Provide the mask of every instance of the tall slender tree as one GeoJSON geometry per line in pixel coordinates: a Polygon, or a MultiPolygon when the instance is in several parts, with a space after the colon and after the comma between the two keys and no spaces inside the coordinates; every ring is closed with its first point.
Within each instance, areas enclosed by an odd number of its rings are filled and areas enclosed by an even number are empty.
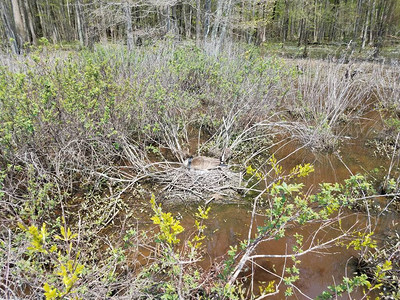
{"type": "Polygon", "coordinates": [[[18,0],[11,0],[11,3],[14,21],[15,28],[15,32],[14,32],[17,42],[18,48],[19,48],[18,52],[20,51],[23,45],[27,40],[27,35],[28,37],[23,19],[19,2],[18,0]]]}

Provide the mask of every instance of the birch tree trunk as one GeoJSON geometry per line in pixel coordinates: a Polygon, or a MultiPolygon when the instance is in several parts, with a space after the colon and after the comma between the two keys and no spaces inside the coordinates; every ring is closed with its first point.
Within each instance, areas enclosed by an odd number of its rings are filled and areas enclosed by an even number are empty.
{"type": "Polygon", "coordinates": [[[225,40],[225,37],[231,11],[232,5],[232,0],[219,0],[219,7],[217,11],[217,17],[216,21],[214,25],[212,36],[212,43],[214,44],[214,48],[213,51],[216,56],[219,52],[225,40]],[[217,39],[218,33],[218,29],[220,32],[219,36],[217,39]]]}
{"type": "Polygon", "coordinates": [[[79,39],[81,46],[84,46],[84,41],[82,29],[81,23],[81,19],[80,15],[79,8],[80,3],[79,0],[76,0],[75,6],[76,12],[76,17],[77,27],[79,39]]]}
{"type": "Polygon", "coordinates": [[[171,7],[168,3],[164,14],[166,17],[166,29],[167,33],[169,33],[171,29],[171,7]]]}
{"type": "Polygon", "coordinates": [[[316,43],[318,42],[318,36],[319,24],[319,20],[317,10],[318,9],[317,0],[315,0],[314,3],[314,20],[313,31],[313,42],[316,43]]]}
{"type": "Polygon", "coordinates": [[[369,40],[369,44],[372,45],[374,39],[373,32],[373,26],[375,18],[375,14],[376,0],[373,0],[373,3],[371,11],[370,20],[370,31],[369,40]]]}

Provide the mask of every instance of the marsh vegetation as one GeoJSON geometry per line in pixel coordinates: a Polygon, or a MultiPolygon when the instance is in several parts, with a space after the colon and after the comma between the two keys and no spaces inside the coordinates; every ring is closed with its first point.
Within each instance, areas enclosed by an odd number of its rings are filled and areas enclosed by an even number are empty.
{"type": "Polygon", "coordinates": [[[399,7],[395,1],[286,1],[113,1],[56,1],[52,2],[13,0],[0,4],[0,279],[0,299],[293,299],[400,299],[400,224],[400,66],[398,61],[399,7]]]}
{"type": "Polygon", "coordinates": [[[399,65],[355,62],[350,64],[313,60],[295,61],[260,55],[257,48],[232,49],[217,56],[207,54],[190,42],[164,41],[130,52],[117,45],[97,46],[95,51],[61,51],[45,45],[24,56],[2,56],[0,72],[1,88],[1,153],[2,173],[1,204],[2,293],[9,298],[34,298],[44,294],[48,299],[65,298],[160,298],[224,298],[272,296],[282,298],[297,294],[302,297],[328,299],[345,292],[359,298],[379,294],[383,297],[398,297],[399,260],[398,213],[398,119],[397,110],[399,65]],[[335,283],[328,279],[312,289],[302,276],[302,272],[317,272],[309,257],[335,262],[335,257],[343,267],[335,276],[335,283]],[[218,162],[223,154],[228,166],[200,170],[183,166],[188,154],[212,157],[218,162]],[[224,210],[244,216],[240,222],[221,227],[218,215],[224,210]],[[214,234],[218,228],[239,234],[217,241],[226,233],[214,234]],[[335,177],[322,175],[321,171],[335,173],[335,177]],[[183,214],[188,221],[178,220],[183,214]],[[352,153],[357,145],[360,153],[352,153]],[[333,255],[342,252],[342,258],[333,255]],[[369,161],[362,164],[363,156],[369,161]]]}

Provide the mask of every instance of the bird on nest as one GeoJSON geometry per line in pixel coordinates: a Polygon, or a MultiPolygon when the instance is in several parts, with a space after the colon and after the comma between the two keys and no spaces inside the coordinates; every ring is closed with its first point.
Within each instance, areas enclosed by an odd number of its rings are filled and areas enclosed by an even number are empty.
{"type": "Polygon", "coordinates": [[[185,167],[190,170],[209,170],[216,169],[220,167],[226,167],[227,165],[220,159],[210,157],[202,156],[195,156],[197,157],[189,156],[183,163],[184,167],[185,167]]]}

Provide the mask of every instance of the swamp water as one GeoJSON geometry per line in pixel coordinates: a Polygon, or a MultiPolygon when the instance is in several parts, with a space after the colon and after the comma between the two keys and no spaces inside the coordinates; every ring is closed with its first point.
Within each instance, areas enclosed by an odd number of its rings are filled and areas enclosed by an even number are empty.
{"type": "MultiPolygon", "coordinates": [[[[304,295],[297,291],[290,299],[313,299],[327,289],[327,286],[341,283],[343,276],[350,277],[356,272],[356,262],[355,251],[342,246],[333,246],[316,253],[310,253],[300,257],[300,280],[294,283],[304,295]]],[[[229,250],[229,246],[237,245],[241,240],[247,239],[251,215],[251,207],[244,205],[222,204],[216,204],[211,206],[210,219],[207,223],[208,231],[207,252],[202,266],[206,268],[212,266],[214,260],[220,260],[225,253],[229,250]]],[[[305,190],[316,190],[320,182],[342,182],[353,173],[368,171],[386,162],[373,157],[371,151],[358,143],[344,147],[349,153],[340,159],[331,155],[312,160],[313,154],[305,152],[300,152],[287,163],[287,167],[293,164],[313,162],[316,171],[307,178],[305,190]]],[[[364,230],[370,220],[378,244],[388,231],[399,232],[398,215],[393,213],[368,220],[365,214],[348,212],[347,216],[342,222],[343,229],[355,226],[354,229],[364,230]]],[[[256,254],[283,255],[290,253],[295,243],[294,233],[303,234],[305,242],[303,246],[307,247],[308,240],[318,228],[318,224],[306,226],[300,230],[294,227],[288,229],[285,237],[276,241],[270,241],[261,245],[257,249],[256,254]]],[[[277,281],[281,280],[271,273],[282,274],[282,269],[292,265],[290,259],[285,260],[280,258],[259,260],[245,272],[244,276],[249,276],[252,269],[254,273],[254,292],[259,291],[257,282],[268,282],[272,280],[277,281]]],[[[327,228],[317,236],[324,240],[334,239],[339,233],[333,228],[327,228]]],[[[271,297],[273,299],[284,299],[284,290],[271,297]]],[[[352,293],[353,299],[362,299],[362,294],[360,290],[358,293],[352,293]]],[[[253,228],[263,224],[263,218],[257,218],[253,228]]],[[[191,226],[191,221],[184,216],[183,226],[191,226]]],[[[179,207],[169,209],[169,211],[182,211],[179,207]]],[[[196,208],[191,208],[190,210],[194,212],[196,208]]],[[[349,299],[346,295],[342,299],[349,299]]]]}
{"type": "MultiPolygon", "coordinates": [[[[387,168],[391,160],[375,156],[373,148],[366,146],[366,141],[373,131],[373,126],[379,126],[377,120],[369,118],[364,122],[358,124],[356,128],[351,128],[351,138],[346,139],[340,148],[340,152],[335,154],[315,154],[304,148],[297,151],[299,145],[295,142],[291,142],[277,150],[275,155],[278,160],[286,158],[280,162],[284,170],[289,170],[298,164],[310,163],[314,165],[315,171],[308,176],[303,182],[305,186],[303,190],[310,193],[317,192],[319,183],[326,182],[332,183],[337,182],[341,183],[352,175],[358,173],[365,173],[381,167],[387,168]]],[[[357,266],[356,252],[343,246],[334,245],[316,253],[312,252],[298,257],[302,261],[299,265],[300,279],[293,284],[298,288],[289,299],[313,299],[319,295],[331,285],[340,284],[344,276],[351,278],[356,271],[357,266]]],[[[247,239],[251,218],[251,204],[223,204],[211,203],[210,219],[206,221],[207,229],[206,252],[200,266],[204,268],[212,268],[215,262],[222,261],[230,246],[234,246],[247,239]]],[[[328,227],[316,233],[320,224],[310,224],[301,228],[290,227],[286,233],[286,237],[262,244],[256,249],[256,254],[279,255],[290,254],[295,243],[294,233],[298,233],[304,235],[304,250],[310,245],[312,237],[323,240],[333,239],[338,236],[338,231],[333,227],[328,227]]],[[[364,231],[369,223],[375,234],[374,237],[378,242],[382,240],[388,232],[399,232],[400,228],[398,223],[399,215],[395,213],[388,213],[377,218],[372,216],[368,218],[365,213],[348,211],[346,216],[342,221],[342,228],[364,231]]],[[[254,265],[249,265],[243,273],[242,278],[254,273],[254,280],[245,284],[248,289],[252,288],[256,295],[259,290],[259,285],[267,286],[272,279],[277,283],[282,279],[273,274],[282,275],[282,270],[293,265],[291,259],[277,258],[269,258],[256,261],[254,265]]],[[[164,205],[163,210],[171,212],[175,216],[182,217],[181,222],[184,228],[192,228],[194,222],[192,217],[197,209],[197,205],[169,205],[164,205]]],[[[268,298],[273,299],[285,299],[284,292],[284,285],[281,285],[280,292],[268,298]]],[[[256,227],[263,224],[263,218],[257,217],[253,226],[253,232],[256,227]]],[[[361,299],[363,295],[360,290],[352,293],[353,299],[361,299]]],[[[385,199],[382,197],[376,200],[376,205],[385,205],[385,199]]],[[[343,295],[340,299],[349,299],[348,295],[343,295]]]]}

